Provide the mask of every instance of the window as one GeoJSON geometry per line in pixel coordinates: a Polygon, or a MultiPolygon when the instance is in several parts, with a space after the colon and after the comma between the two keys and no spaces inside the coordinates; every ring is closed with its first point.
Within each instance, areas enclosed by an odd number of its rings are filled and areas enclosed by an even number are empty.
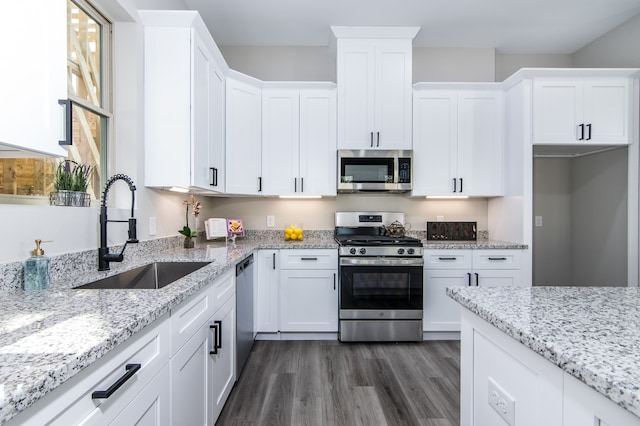
{"type": "MultiPolygon", "coordinates": [[[[111,118],[110,58],[111,24],[85,0],[67,0],[67,75],[68,97],[72,104],[72,144],[67,147],[68,154],[67,159],[91,166],[90,182],[87,190],[93,199],[99,199],[101,184],[105,179],[106,173],[109,122],[111,118]]],[[[37,199],[42,203],[46,203],[50,192],[54,190],[53,186],[55,170],[60,161],[66,159],[12,158],[0,160],[0,193],[4,202],[31,203],[37,199]]]]}

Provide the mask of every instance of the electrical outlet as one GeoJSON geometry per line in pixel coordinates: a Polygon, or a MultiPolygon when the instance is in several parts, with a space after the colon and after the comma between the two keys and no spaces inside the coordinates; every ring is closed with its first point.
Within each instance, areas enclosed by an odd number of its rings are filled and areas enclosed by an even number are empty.
{"type": "Polygon", "coordinates": [[[273,215],[269,215],[266,217],[267,223],[267,227],[275,227],[275,218],[273,215]]]}
{"type": "Polygon", "coordinates": [[[542,216],[535,216],[535,226],[538,227],[542,227],[542,216]]]}
{"type": "Polygon", "coordinates": [[[444,216],[436,216],[436,221],[440,222],[444,221],[445,217],[444,219],[444,216]]]}
{"type": "Polygon", "coordinates": [[[488,382],[488,402],[491,407],[506,421],[508,425],[513,426],[515,425],[515,400],[503,389],[495,382],[493,378],[489,377],[488,382]]]}
{"type": "Polygon", "coordinates": [[[156,235],[157,233],[157,228],[156,217],[149,217],[149,235],[152,236],[156,235]]]}

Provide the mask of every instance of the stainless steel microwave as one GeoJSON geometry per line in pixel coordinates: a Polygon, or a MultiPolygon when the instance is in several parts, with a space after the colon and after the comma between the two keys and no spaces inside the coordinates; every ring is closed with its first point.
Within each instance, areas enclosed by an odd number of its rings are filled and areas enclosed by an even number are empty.
{"type": "Polygon", "coordinates": [[[412,150],[380,150],[338,150],[338,180],[337,193],[370,192],[406,192],[412,190],[412,150]]]}

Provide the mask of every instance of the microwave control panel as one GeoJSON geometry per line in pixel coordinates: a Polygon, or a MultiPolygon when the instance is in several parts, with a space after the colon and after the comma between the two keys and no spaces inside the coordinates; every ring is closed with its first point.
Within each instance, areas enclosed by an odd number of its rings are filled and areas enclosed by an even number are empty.
{"type": "Polygon", "coordinates": [[[398,158],[398,183],[411,183],[411,158],[398,158]]]}

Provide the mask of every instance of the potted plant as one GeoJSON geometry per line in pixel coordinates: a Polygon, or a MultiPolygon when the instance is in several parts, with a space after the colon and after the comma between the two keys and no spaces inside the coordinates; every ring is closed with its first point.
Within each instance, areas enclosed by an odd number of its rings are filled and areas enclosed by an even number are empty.
{"type": "Polygon", "coordinates": [[[78,163],[72,160],[63,160],[57,166],[54,177],[54,187],[55,191],[50,194],[50,204],[58,206],[90,206],[90,196],[86,192],[89,182],[91,171],[91,166],[78,163]]]}
{"type": "Polygon", "coordinates": [[[186,248],[191,248],[195,247],[195,242],[192,238],[197,236],[198,234],[196,230],[192,230],[189,226],[189,206],[193,206],[193,210],[192,214],[194,215],[196,222],[195,228],[197,228],[197,218],[199,214],[201,208],[201,204],[195,200],[194,196],[192,194],[189,199],[182,202],[186,206],[185,219],[185,225],[182,229],[177,232],[185,236],[183,247],[186,248]]]}

